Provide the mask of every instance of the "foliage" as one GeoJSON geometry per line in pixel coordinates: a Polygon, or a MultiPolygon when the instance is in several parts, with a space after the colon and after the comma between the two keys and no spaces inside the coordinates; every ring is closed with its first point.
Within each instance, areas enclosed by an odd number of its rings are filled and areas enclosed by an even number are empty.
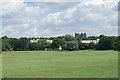
{"type": "Polygon", "coordinates": [[[64,44],[63,49],[66,50],[71,51],[78,50],[78,44],[74,41],[69,41],[71,42],[66,42],[68,43],[64,44]]]}
{"type": "Polygon", "coordinates": [[[69,42],[70,41],[74,41],[76,39],[71,35],[65,35],[64,37],[65,41],[69,42]]]}
{"type": "Polygon", "coordinates": [[[60,48],[58,47],[63,47],[63,46],[66,42],[64,38],[65,37],[56,37],[58,38],[54,39],[52,44],[51,45],[52,49],[56,50],[60,48]]]}
{"type": "Polygon", "coordinates": [[[99,38],[100,37],[94,36],[90,36],[86,39],[91,40],[95,40],[99,38]]]}
{"type": "Polygon", "coordinates": [[[2,37],[2,51],[10,51],[11,50],[10,39],[9,38],[5,36],[6,37],[2,37]]]}
{"type": "Polygon", "coordinates": [[[101,38],[96,48],[98,50],[112,50],[114,47],[114,43],[111,37],[103,37],[105,38],[101,38]]]}
{"type": "Polygon", "coordinates": [[[83,50],[90,49],[105,50],[116,50],[120,51],[120,37],[112,36],[108,36],[100,35],[99,37],[95,36],[92,36],[86,37],[86,33],[80,33],[82,34],[77,33],[76,32],[75,37],[71,35],[67,34],[69,35],[55,37],[45,38],[41,37],[39,38],[32,37],[34,38],[28,38],[24,37],[18,38],[9,38],[6,36],[2,37],[2,51],[18,51],[33,50],[43,50],[47,49],[54,50],[59,50],[60,48],[60,47],[64,50],[72,51],[75,50],[83,50]],[[90,43],[82,43],[81,41],[85,39],[88,40],[94,40],[99,39],[101,40],[97,43],[92,42],[90,43]],[[36,42],[32,42],[29,40],[36,40],[38,39],[38,41],[36,42]],[[47,40],[52,40],[52,44],[51,42],[47,42],[47,40]]]}
{"type": "Polygon", "coordinates": [[[116,40],[114,46],[114,50],[116,50],[120,51],[120,35],[116,40]]]}
{"type": "Polygon", "coordinates": [[[75,32],[75,37],[80,40],[85,39],[87,39],[86,33],[80,33],[82,34],[76,33],[75,32]]]}
{"type": "Polygon", "coordinates": [[[51,47],[51,43],[47,42],[45,39],[41,39],[36,43],[29,43],[29,49],[32,50],[45,50],[45,48],[50,48],[51,47]]]}

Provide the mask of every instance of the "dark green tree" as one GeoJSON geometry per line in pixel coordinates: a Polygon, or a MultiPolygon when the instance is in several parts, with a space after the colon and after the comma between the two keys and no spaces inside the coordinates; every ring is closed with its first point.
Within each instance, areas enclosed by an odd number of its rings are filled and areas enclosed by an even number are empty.
{"type": "Polygon", "coordinates": [[[58,38],[54,39],[52,44],[51,45],[52,48],[55,49],[59,49],[59,47],[63,47],[63,46],[66,42],[64,38],[62,37],[56,37],[58,38]]]}
{"type": "Polygon", "coordinates": [[[120,36],[118,36],[114,44],[114,50],[120,51],[120,36]]]}
{"type": "Polygon", "coordinates": [[[95,49],[96,48],[96,44],[93,42],[92,42],[88,44],[89,49],[95,49]]]}
{"type": "Polygon", "coordinates": [[[11,51],[12,49],[10,44],[10,40],[7,36],[3,36],[5,37],[2,37],[2,51],[11,51]]]}
{"type": "Polygon", "coordinates": [[[96,48],[98,50],[112,50],[114,46],[113,44],[114,42],[108,37],[103,37],[105,38],[101,38],[96,48]]]}
{"type": "Polygon", "coordinates": [[[72,41],[76,40],[74,39],[76,38],[71,35],[65,35],[64,38],[66,42],[72,41]]]}
{"type": "Polygon", "coordinates": [[[63,49],[66,50],[70,51],[77,50],[78,50],[78,46],[77,42],[73,41],[69,41],[71,42],[66,42],[68,43],[64,44],[63,49]]]}
{"type": "Polygon", "coordinates": [[[75,38],[79,39],[80,40],[87,39],[86,33],[80,33],[82,34],[76,33],[75,34],[75,38]]]}

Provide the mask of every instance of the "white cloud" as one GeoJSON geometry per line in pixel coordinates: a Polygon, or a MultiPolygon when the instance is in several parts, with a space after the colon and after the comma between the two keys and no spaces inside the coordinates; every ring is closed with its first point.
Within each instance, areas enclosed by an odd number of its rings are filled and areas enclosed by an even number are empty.
{"type": "Polygon", "coordinates": [[[9,0],[4,0],[6,1],[2,1],[1,5],[2,3],[2,6],[0,12],[1,14],[0,15],[6,15],[16,11],[19,11],[23,6],[24,8],[24,0],[17,0],[13,1],[9,0]]]}
{"type": "Polygon", "coordinates": [[[27,2],[76,2],[77,1],[78,2],[82,0],[24,0],[27,2]]]}
{"type": "Polygon", "coordinates": [[[49,14],[43,19],[43,22],[46,24],[56,24],[54,25],[64,24],[65,22],[61,19],[62,17],[62,13],[58,12],[57,13],[49,14]]]}
{"type": "Polygon", "coordinates": [[[86,14],[86,18],[89,20],[96,21],[100,21],[98,20],[102,21],[105,21],[107,19],[106,16],[104,16],[98,13],[92,13],[87,15],[86,14]]]}
{"type": "Polygon", "coordinates": [[[25,10],[26,15],[27,14],[31,14],[29,15],[33,14],[36,15],[43,14],[44,13],[44,9],[43,9],[39,7],[26,7],[25,10]]]}
{"type": "Polygon", "coordinates": [[[21,36],[53,36],[65,34],[69,34],[67,33],[73,34],[76,32],[87,32],[89,36],[90,35],[97,35],[102,34],[113,35],[117,35],[117,11],[113,9],[117,6],[117,1],[113,0],[82,0],[78,3],[70,3],[64,2],[60,3],[53,2],[55,3],[29,3],[31,4],[22,2],[24,1],[18,2],[20,1],[5,3],[4,4],[2,11],[3,10],[1,15],[3,19],[3,26],[2,24],[3,30],[3,35],[14,36],[14,37],[21,36]],[[7,33],[9,32],[10,34],[7,33]]]}
{"type": "Polygon", "coordinates": [[[65,14],[64,18],[67,19],[71,19],[71,16],[72,18],[74,14],[77,10],[77,7],[72,7],[74,8],[69,8],[66,10],[64,16],[65,14]]]}
{"type": "Polygon", "coordinates": [[[71,23],[71,22],[73,18],[74,13],[76,13],[77,9],[77,7],[72,7],[74,8],[69,8],[63,12],[57,12],[48,14],[43,20],[43,22],[47,24],[52,24],[59,25],[62,24],[60,25],[64,24],[62,25],[66,24],[71,23]]]}

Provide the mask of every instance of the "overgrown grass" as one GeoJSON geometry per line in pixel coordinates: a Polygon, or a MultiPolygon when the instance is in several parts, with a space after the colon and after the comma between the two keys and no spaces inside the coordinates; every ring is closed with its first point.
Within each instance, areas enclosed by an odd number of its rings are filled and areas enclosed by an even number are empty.
{"type": "Polygon", "coordinates": [[[7,52],[3,52],[3,78],[114,78],[118,77],[118,52],[114,51],[89,51],[85,50],[87,51],[69,51],[71,52],[65,51],[66,52],[62,51],[23,51],[7,52]]]}

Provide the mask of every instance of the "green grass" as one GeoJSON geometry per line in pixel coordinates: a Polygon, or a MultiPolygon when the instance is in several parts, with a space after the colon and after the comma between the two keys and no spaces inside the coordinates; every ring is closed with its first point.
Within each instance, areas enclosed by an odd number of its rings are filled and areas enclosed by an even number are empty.
{"type": "Polygon", "coordinates": [[[2,77],[2,54],[0,54],[0,80],[2,77]]]}
{"type": "Polygon", "coordinates": [[[118,52],[114,51],[89,51],[85,50],[87,51],[74,51],[70,52],[64,51],[29,51],[3,52],[3,78],[117,78],[118,76],[118,52]]]}

